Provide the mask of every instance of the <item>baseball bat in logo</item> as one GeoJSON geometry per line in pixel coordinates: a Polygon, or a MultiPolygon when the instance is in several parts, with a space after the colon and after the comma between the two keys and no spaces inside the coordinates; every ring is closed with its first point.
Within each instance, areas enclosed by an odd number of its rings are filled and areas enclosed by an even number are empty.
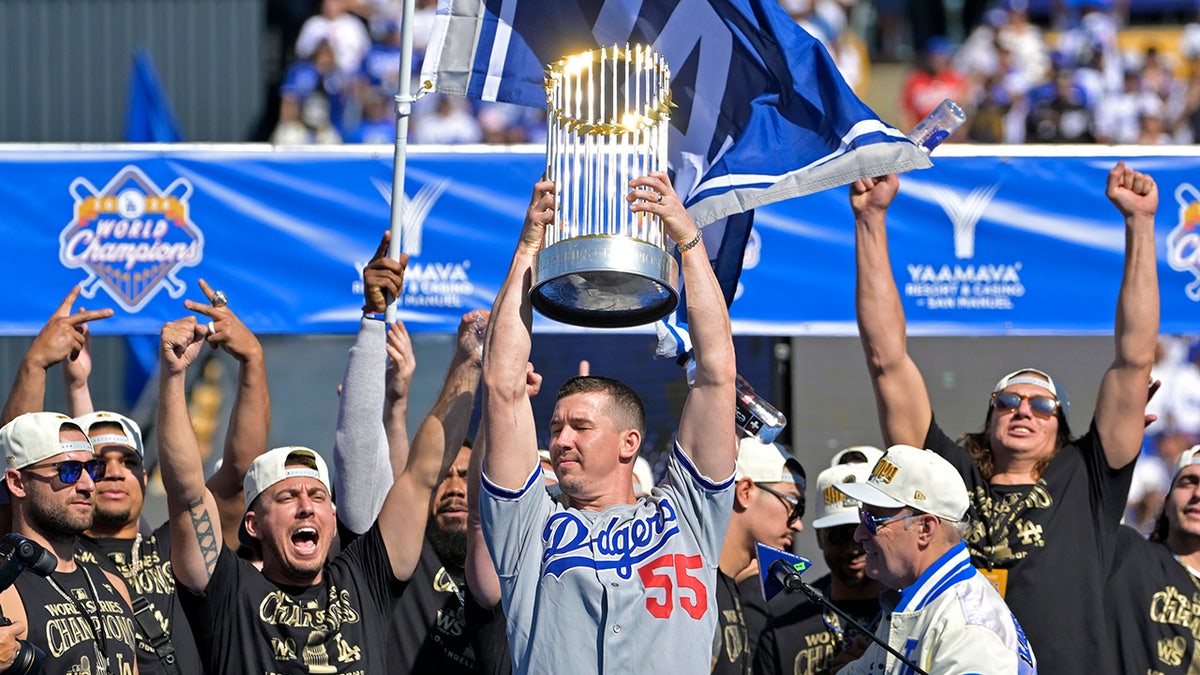
{"type": "Polygon", "coordinates": [[[1179,223],[1170,233],[1167,238],[1167,260],[1173,270],[1192,273],[1196,278],[1185,287],[1187,298],[1200,303],[1200,192],[1190,184],[1184,183],[1176,189],[1175,196],[1179,206],[1179,223]]]}
{"type": "Polygon", "coordinates": [[[192,185],[183,178],[176,179],[165,189],[161,189],[136,166],[126,166],[98,191],[86,178],[75,178],[69,189],[75,199],[73,220],[60,232],[60,261],[65,267],[84,269],[89,276],[80,284],[82,297],[92,298],[101,287],[126,311],[137,313],[163,288],[172,299],[181,297],[187,285],[175,276],[183,268],[200,264],[204,241],[202,232],[191,222],[188,200],[192,192],[192,185]]]}

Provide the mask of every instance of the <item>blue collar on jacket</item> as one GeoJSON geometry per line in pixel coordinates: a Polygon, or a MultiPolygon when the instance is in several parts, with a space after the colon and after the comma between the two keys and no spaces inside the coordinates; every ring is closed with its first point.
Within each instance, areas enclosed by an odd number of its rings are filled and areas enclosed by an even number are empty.
{"type": "Polygon", "coordinates": [[[971,578],[977,573],[970,563],[970,557],[964,543],[960,541],[924,571],[914,584],[901,591],[899,600],[894,611],[899,612],[913,612],[921,610],[935,600],[953,585],[971,578]]]}

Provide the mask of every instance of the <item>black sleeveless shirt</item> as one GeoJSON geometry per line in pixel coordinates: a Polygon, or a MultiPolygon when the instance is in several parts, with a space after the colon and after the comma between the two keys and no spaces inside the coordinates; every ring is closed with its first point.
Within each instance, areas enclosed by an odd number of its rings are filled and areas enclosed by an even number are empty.
{"type": "Polygon", "coordinates": [[[48,579],[29,573],[20,575],[14,583],[27,614],[28,640],[46,653],[41,671],[48,673],[110,673],[114,675],[132,675],[135,661],[135,622],[131,610],[101,569],[97,565],[77,563],[77,569],[70,573],[55,572],[48,579]],[[102,663],[107,659],[107,671],[102,663]]]}

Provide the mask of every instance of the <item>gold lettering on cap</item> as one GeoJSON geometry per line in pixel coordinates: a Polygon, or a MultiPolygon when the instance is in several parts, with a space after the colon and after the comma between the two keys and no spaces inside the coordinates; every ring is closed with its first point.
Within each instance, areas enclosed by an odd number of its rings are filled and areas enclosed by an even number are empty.
{"type": "Polygon", "coordinates": [[[827,506],[842,502],[845,497],[844,493],[832,486],[830,486],[825,488],[823,495],[824,499],[824,504],[827,506]]]}
{"type": "Polygon", "coordinates": [[[919,490],[914,490],[914,499],[923,501],[927,499],[923,492],[919,490]]]}
{"type": "Polygon", "coordinates": [[[893,464],[885,459],[880,459],[876,464],[872,472],[871,479],[887,484],[891,482],[894,478],[899,469],[898,465],[893,464]]]}

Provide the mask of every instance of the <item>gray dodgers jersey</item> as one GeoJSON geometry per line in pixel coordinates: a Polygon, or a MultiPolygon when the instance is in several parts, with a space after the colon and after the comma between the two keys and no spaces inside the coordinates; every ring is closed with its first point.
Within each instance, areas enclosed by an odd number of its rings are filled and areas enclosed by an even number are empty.
{"type": "Polygon", "coordinates": [[[715,590],[717,562],[733,504],[733,475],[718,484],[702,476],[677,443],[669,457],[667,478],[648,496],[631,505],[618,505],[597,513],[564,507],[547,494],[538,464],[520,491],[505,490],[483,477],[480,510],[484,534],[499,575],[515,674],[593,672],[601,674],[637,672],[708,673],[711,666],[711,647],[717,620],[715,590]]]}

